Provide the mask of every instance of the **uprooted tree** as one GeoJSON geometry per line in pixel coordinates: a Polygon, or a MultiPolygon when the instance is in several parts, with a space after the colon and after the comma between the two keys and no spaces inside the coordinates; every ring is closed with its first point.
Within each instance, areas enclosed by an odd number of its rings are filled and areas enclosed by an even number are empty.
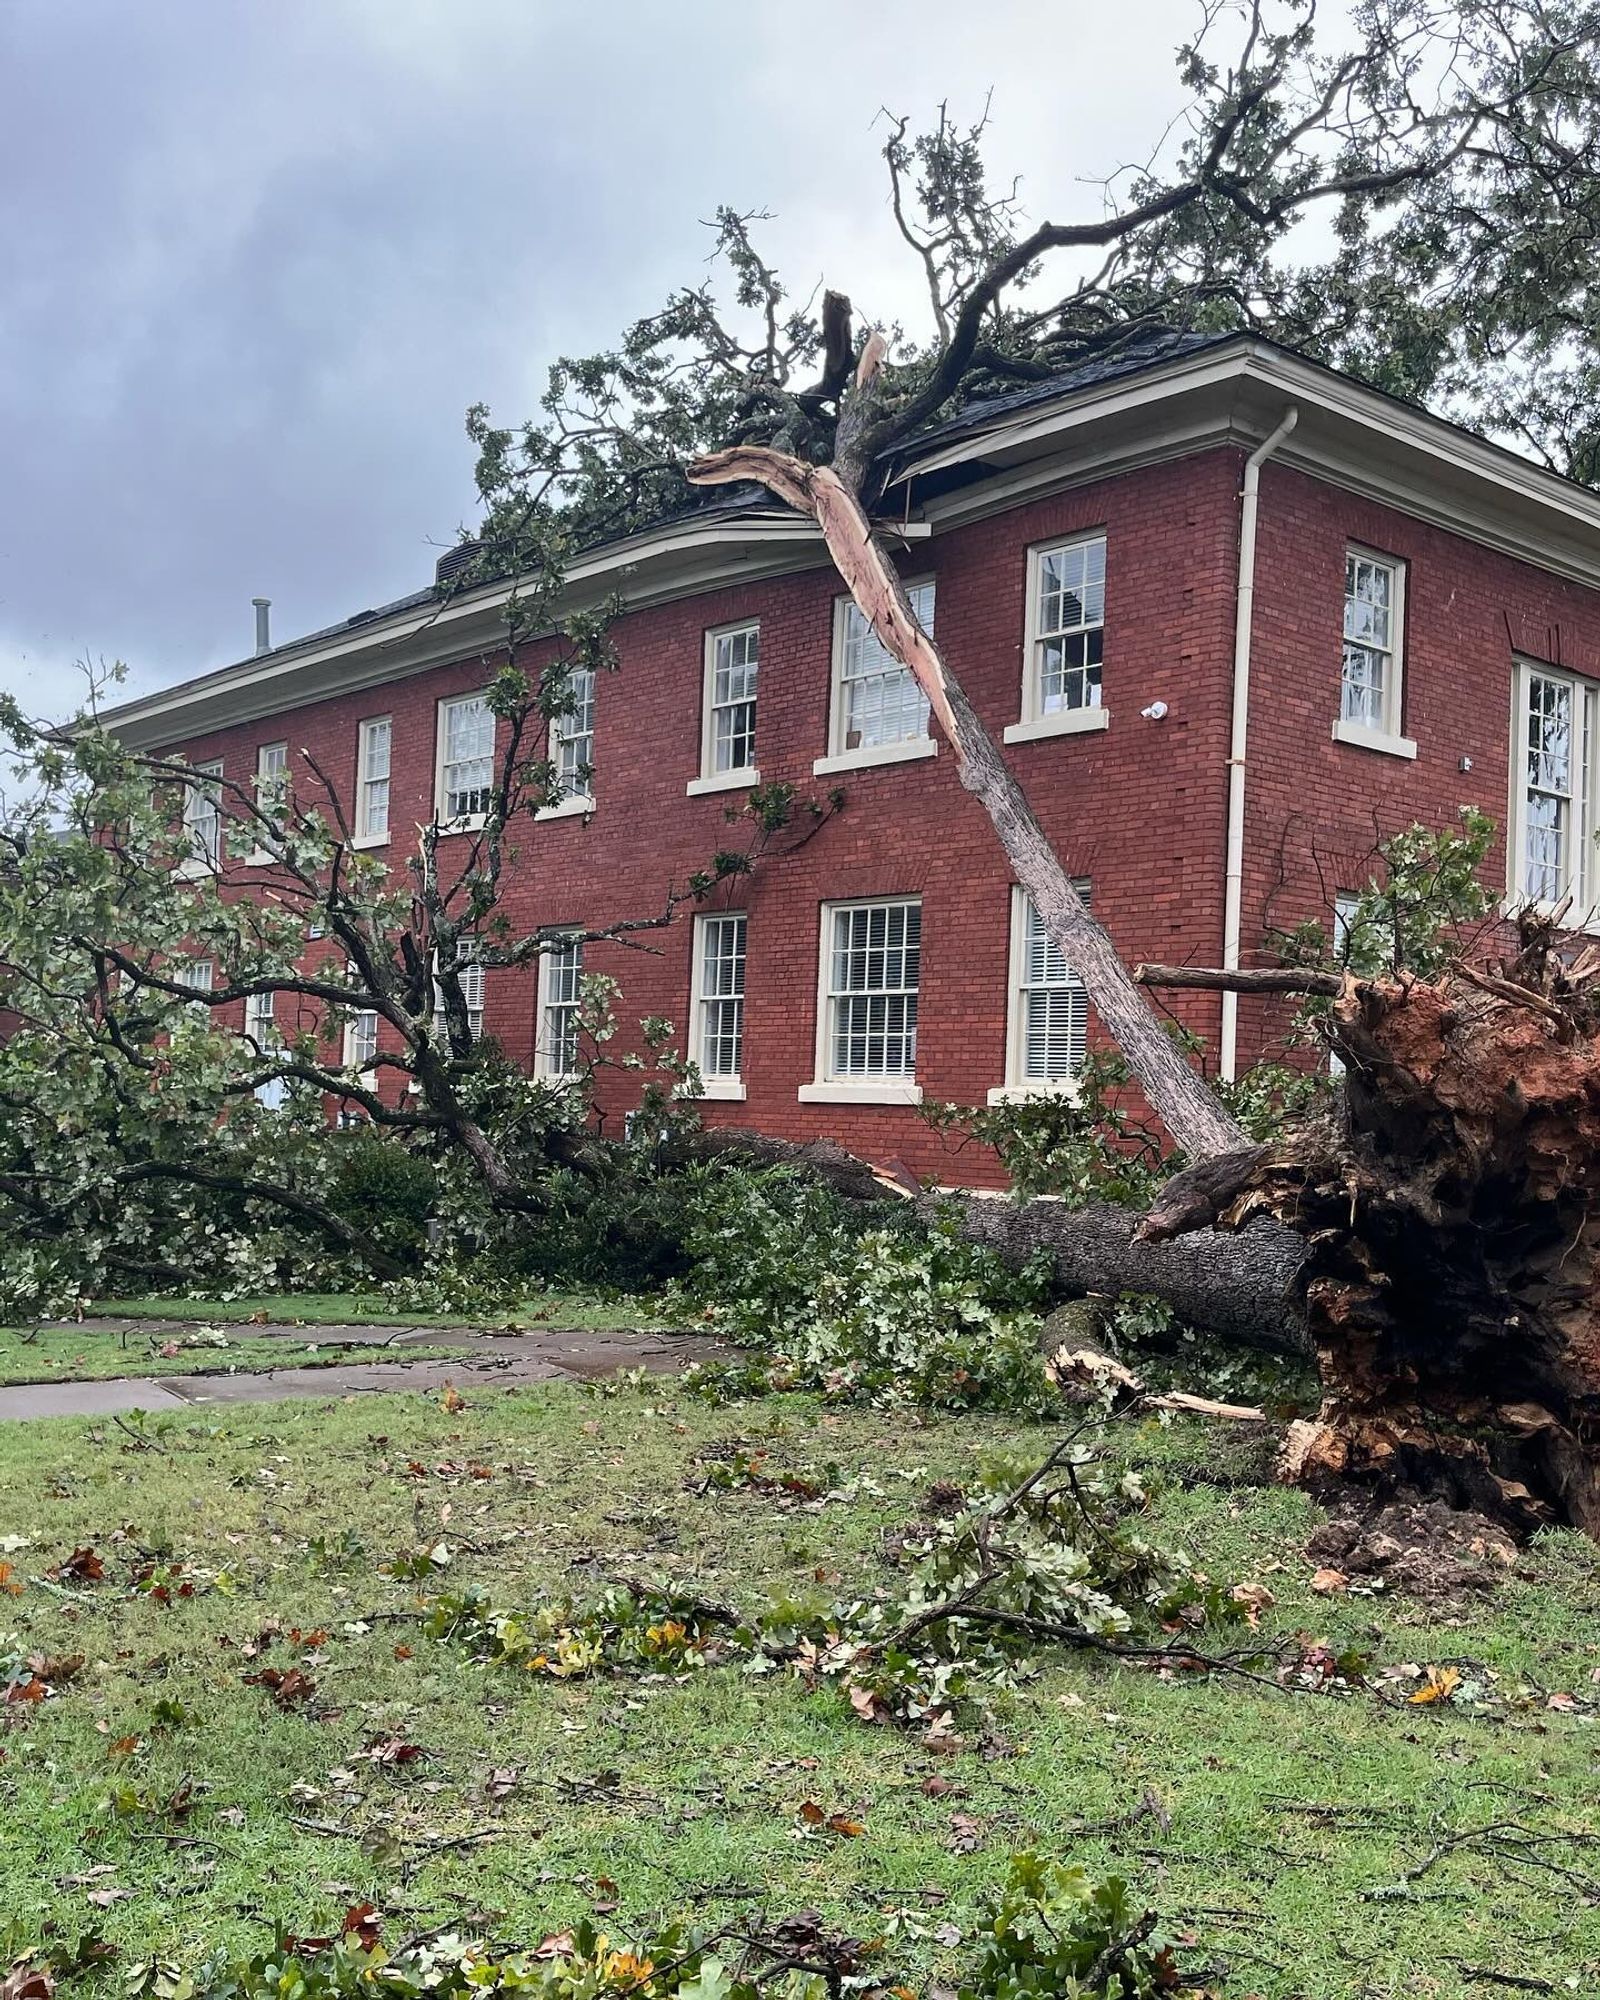
{"type": "MultiPolygon", "coordinates": [[[[557,363],[538,419],[515,431],[472,413],[485,517],[458,589],[492,573],[532,580],[512,601],[511,655],[554,623],[561,571],[573,550],[682,510],[692,488],[752,482],[815,519],[846,587],[884,645],[915,677],[1015,868],[1195,1178],[1181,1184],[1198,1217],[1271,1167],[1171,1040],[1058,863],[1026,799],[904,594],[878,512],[887,485],[923,426],[998,388],[1045,381],[1065,366],[1193,329],[1258,328],[1451,411],[1461,403],[1581,477],[1594,470],[1600,343],[1585,274],[1600,226],[1600,16],[1575,0],[1480,0],[1443,12],[1415,0],[1360,0],[1347,46],[1328,46],[1309,8],[1253,1],[1238,14],[1203,8],[1202,31],[1179,59],[1192,104],[1175,145],[1112,185],[1088,220],[1025,226],[1016,197],[990,190],[979,126],[890,124],[886,151],[893,214],[925,284],[932,332],[920,341],[858,326],[842,292],[826,293],[819,316],[793,303],[755,246],[755,216],[722,210],[716,244],[734,278],[734,313],[725,316],[711,284],[679,291],[610,353],[557,363]],[[1295,225],[1320,206],[1336,220],[1336,251],[1305,261],[1295,225]],[[1237,23],[1237,42],[1225,57],[1214,44],[1237,23]],[[1040,288],[1064,262],[1066,290],[1040,288]]],[[[366,880],[330,789],[287,845],[302,842],[301,936],[315,919],[356,975],[324,974],[313,993],[278,932],[225,899],[178,914],[224,930],[230,980],[208,1009],[271,989],[387,1021],[410,1090],[401,1104],[297,1047],[293,1079],[405,1134],[413,1120],[502,1206],[520,1199],[519,1174],[456,1087],[471,1068],[474,1034],[456,974],[465,935],[494,963],[525,964],[553,941],[495,932],[502,855],[493,820],[457,908],[429,894],[426,828],[409,888],[366,880]],[[359,884],[360,921],[339,904],[359,884]]],[[[195,996],[158,966],[173,914],[144,961],[124,945],[155,892],[84,862],[96,918],[27,938],[42,987],[111,1029],[131,993],[167,1009],[136,1043],[140,1081],[195,996]]],[[[1389,1072],[1375,1068],[1370,1087],[1350,1089],[1350,1128],[1328,1143],[1340,1160],[1373,1145],[1433,1147],[1434,1127],[1416,1112],[1385,1124],[1389,1072]]],[[[51,861],[37,838],[14,849],[12,891],[25,935],[29,899],[105,835],[97,809],[84,808],[82,840],[51,861]]],[[[1446,1014],[1491,1051],[1506,1019],[1556,1029],[1557,1014],[1502,999],[1501,1013],[1446,1014]]],[[[89,730],[70,740],[74,797],[104,789],[106,745],[89,730]]],[[[94,1143],[131,1115],[128,1076],[89,1064],[105,1096],[94,1143]]],[[[53,1191],[23,1178],[11,1191],[26,1215],[43,1199],[57,1224],[88,1144],[53,1191]]],[[[230,1071],[221,1088],[243,1133],[258,1084],[230,1071]]],[[[1370,1225],[1359,1202],[1339,1227],[1357,1260],[1370,1225]]],[[[1418,987],[1398,980],[1387,1019],[1401,1022],[1418,987]]],[[[512,1131],[551,1123],[544,1105],[509,1115],[512,1131]]],[[[502,724],[528,711],[508,682],[502,724]]],[[[1327,1350],[1323,1361],[1334,1384],[1355,1375],[1327,1350]]],[[[66,1045],[57,1080],[85,1054],[66,1045]]],[[[1277,1202],[1298,1228],[1311,1210],[1277,1202]]],[[[194,773],[154,775],[193,789],[194,773]]]]}

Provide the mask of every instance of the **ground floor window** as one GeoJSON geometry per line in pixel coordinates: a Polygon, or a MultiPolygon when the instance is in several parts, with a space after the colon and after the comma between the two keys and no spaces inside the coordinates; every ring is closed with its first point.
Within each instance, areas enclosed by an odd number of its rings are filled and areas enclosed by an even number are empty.
{"type": "Polygon", "coordinates": [[[535,1068],[539,1075],[559,1078],[575,1073],[579,1060],[579,1017],[583,971],[583,939],[573,937],[544,952],[540,957],[539,1012],[535,1068]]]}
{"type": "Polygon", "coordinates": [[[747,932],[747,918],[743,911],[702,916],[696,919],[692,1016],[694,1023],[693,1052],[707,1096],[729,1095],[742,1085],[747,932]]]}

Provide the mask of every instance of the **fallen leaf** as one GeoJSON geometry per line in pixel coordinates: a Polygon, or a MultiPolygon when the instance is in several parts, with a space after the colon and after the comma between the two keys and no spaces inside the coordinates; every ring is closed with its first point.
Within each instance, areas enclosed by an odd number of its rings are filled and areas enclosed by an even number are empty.
{"type": "Polygon", "coordinates": [[[0,1980],[0,2000],[51,2000],[55,1990],[55,1981],[45,1968],[20,1962],[12,1966],[4,1980],[0,1980]]]}
{"type": "Polygon", "coordinates": [[[244,1685],[259,1685],[270,1691],[278,1705],[287,1708],[306,1701],[315,1693],[317,1684],[313,1677],[296,1668],[285,1671],[268,1667],[255,1674],[244,1677],[244,1685]]]}
{"type": "Polygon", "coordinates": [[[105,1574],[104,1563],[93,1547],[87,1546],[75,1548],[70,1557],[45,1573],[53,1580],[67,1582],[91,1582],[103,1580],[105,1574]]]}
{"type": "Polygon", "coordinates": [[[440,1408],[448,1414],[457,1414],[466,1408],[465,1400],[453,1384],[447,1384],[443,1395],[440,1400],[440,1408]]]}
{"type": "Polygon", "coordinates": [[[1242,1583],[1234,1586],[1230,1594],[1232,1601],[1242,1607],[1247,1621],[1251,1627],[1257,1626],[1262,1612],[1273,1607],[1276,1601],[1272,1592],[1264,1585],[1257,1583],[1242,1583]]]}
{"type": "Polygon", "coordinates": [[[1438,1667],[1430,1665],[1425,1670],[1424,1682],[1408,1699],[1408,1705],[1429,1705],[1448,1700],[1460,1682],[1461,1677],[1458,1669],[1451,1666],[1438,1667]]]}
{"type": "Polygon", "coordinates": [[[1349,1577],[1343,1572],[1333,1568],[1318,1568],[1311,1579],[1311,1589],[1318,1594],[1341,1594],[1349,1589],[1349,1577]]]}

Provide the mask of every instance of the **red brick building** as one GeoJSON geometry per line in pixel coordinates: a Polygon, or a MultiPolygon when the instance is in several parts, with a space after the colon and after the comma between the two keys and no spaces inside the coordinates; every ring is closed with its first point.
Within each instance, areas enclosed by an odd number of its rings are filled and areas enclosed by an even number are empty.
{"type": "MultiPolygon", "coordinates": [[[[899,465],[885,506],[904,526],[902,569],[944,652],[1126,959],[1249,962],[1268,931],[1319,916],[1366,881],[1375,839],[1415,820],[1442,826],[1470,802],[1503,828],[1488,868],[1495,893],[1599,903],[1600,495],[1267,342],[1229,336],[1188,341],[986,404],[932,433],[899,465]]],[[[699,511],[584,557],[568,578],[574,604],[622,593],[627,609],[613,632],[621,663],[552,748],[571,767],[592,763],[592,788],[519,833],[509,901],[517,924],[591,926],[650,912],[727,838],[723,808],[758,779],[845,793],[845,807],[811,842],[659,937],[659,958],[591,943],[580,966],[622,982],[621,1019],[667,1015],[706,1074],[708,1116],[798,1138],[822,1134],[948,1179],[993,1179],[986,1157],[952,1153],[915,1115],[914,1103],[1069,1088],[1087,1025],[1072,973],[1037,935],[984,813],[965,793],[915,691],[862,630],[810,524],[768,505],[699,511]]],[[[347,807],[372,846],[401,860],[418,821],[469,817],[490,739],[474,697],[498,661],[504,588],[441,597],[432,590],[122,707],[111,719],[124,740],[247,778],[303,746],[348,786],[347,807]]],[[[565,1062],[578,965],[558,956],[534,971],[480,972],[484,1021],[516,1060],[547,1071],[565,1062]]],[[[1254,1060],[1274,1028],[1258,1004],[1194,995],[1177,1007],[1230,1069],[1254,1060]]]]}

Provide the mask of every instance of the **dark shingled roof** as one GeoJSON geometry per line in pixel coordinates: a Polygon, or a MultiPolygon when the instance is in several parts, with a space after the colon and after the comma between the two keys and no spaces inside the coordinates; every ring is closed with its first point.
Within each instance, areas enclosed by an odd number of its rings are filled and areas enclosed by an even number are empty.
{"type": "Polygon", "coordinates": [[[1109,381],[1132,375],[1196,352],[1221,346],[1244,337],[1239,331],[1152,334],[1117,352],[1101,355],[1058,371],[1047,380],[1020,385],[1011,390],[968,403],[951,416],[932,422],[900,448],[899,457],[910,458],[933,443],[951,440],[972,431],[984,429],[1001,418],[1036,405],[1047,404],[1109,381]]]}

